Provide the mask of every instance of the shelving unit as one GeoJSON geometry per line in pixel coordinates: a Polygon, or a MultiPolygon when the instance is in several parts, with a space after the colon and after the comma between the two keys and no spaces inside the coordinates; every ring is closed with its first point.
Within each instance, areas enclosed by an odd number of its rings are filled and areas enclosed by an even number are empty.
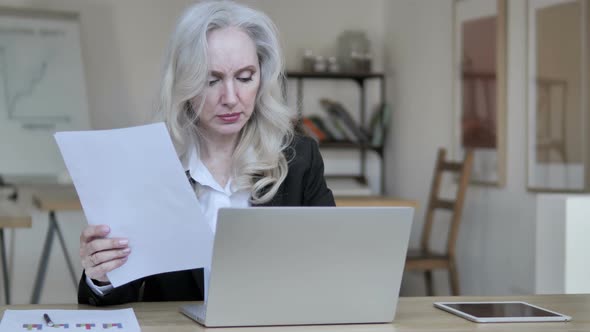
{"type": "MultiPolygon", "coordinates": [[[[364,129],[366,124],[366,82],[369,80],[378,80],[380,84],[380,103],[384,105],[386,86],[385,75],[381,73],[331,73],[325,72],[321,73],[315,72],[304,72],[288,71],[286,75],[288,79],[292,79],[296,81],[296,95],[299,115],[303,115],[302,102],[304,100],[303,85],[304,80],[351,80],[357,83],[360,91],[359,106],[360,118],[359,125],[364,129]]],[[[367,151],[371,150],[376,152],[380,158],[381,168],[381,175],[380,179],[381,185],[381,195],[385,187],[385,168],[384,149],[383,145],[379,146],[372,146],[369,144],[350,142],[322,142],[319,147],[329,149],[358,149],[360,152],[360,173],[358,174],[331,176],[326,176],[336,178],[341,177],[354,178],[366,185],[366,167],[367,151]]]]}

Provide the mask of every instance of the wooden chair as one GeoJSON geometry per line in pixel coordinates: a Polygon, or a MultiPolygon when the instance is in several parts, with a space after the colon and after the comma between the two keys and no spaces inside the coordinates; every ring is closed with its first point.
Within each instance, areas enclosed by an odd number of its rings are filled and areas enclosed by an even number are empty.
{"type": "Polygon", "coordinates": [[[431,189],[427,207],[424,227],[421,236],[421,246],[419,250],[409,250],[405,268],[406,271],[413,270],[424,271],[426,285],[426,289],[428,296],[433,296],[433,290],[432,271],[436,269],[446,269],[449,271],[451,291],[452,295],[457,296],[460,292],[455,256],[455,246],[459,231],[465,194],[468,186],[473,160],[473,151],[466,152],[463,162],[453,162],[445,160],[446,150],[442,148],[438,150],[438,154],[431,185],[431,189]],[[447,241],[446,254],[435,253],[431,251],[429,246],[434,218],[434,213],[436,209],[448,210],[452,213],[451,217],[450,228],[447,241]],[[445,171],[451,172],[459,175],[455,200],[440,199],[439,193],[442,176],[445,171]]]}

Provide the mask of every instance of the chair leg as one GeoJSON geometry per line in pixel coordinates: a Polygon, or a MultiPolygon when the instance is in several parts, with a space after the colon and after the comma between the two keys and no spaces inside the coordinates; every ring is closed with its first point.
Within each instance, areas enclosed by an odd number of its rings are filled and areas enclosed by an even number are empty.
{"type": "Polygon", "coordinates": [[[458,272],[454,261],[451,261],[449,267],[449,278],[451,290],[451,294],[454,296],[459,296],[460,291],[459,288],[458,272]]]}
{"type": "Polygon", "coordinates": [[[425,280],[426,292],[427,296],[433,296],[433,288],[432,271],[430,270],[425,270],[424,273],[425,280]]]}

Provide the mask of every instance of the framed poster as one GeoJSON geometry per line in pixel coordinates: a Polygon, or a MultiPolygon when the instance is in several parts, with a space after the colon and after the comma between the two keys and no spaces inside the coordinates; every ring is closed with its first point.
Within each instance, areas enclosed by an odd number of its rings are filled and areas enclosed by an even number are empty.
{"type": "Polygon", "coordinates": [[[466,149],[474,150],[474,161],[471,182],[484,185],[503,186],[505,181],[505,124],[506,88],[506,0],[455,0],[453,12],[453,86],[454,122],[453,154],[456,159],[461,159],[466,149]]]}
{"type": "Polygon", "coordinates": [[[529,0],[527,6],[527,189],[531,191],[562,192],[585,192],[590,190],[589,158],[590,148],[588,133],[590,114],[588,105],[589,35],[588,14],[590,6],[586,0],[529,0]]]}
{"type": "Polygon", "coordinates": [[[81,32],[79,15],[75,13],[0,7],[0,174],[8,178],[33,178],[53,182],[67,170],[52,134],[58,131],[85,130],[90,128],[90,123],[86,84],[81,45],[81,32]]]}

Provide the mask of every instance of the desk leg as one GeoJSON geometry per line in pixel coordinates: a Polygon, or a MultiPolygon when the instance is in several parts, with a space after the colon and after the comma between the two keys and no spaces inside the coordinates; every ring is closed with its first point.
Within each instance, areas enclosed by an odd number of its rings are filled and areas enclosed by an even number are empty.
{"type": "Polygon", "coordinates": [[[40,261],[32,296],[31,301],[32,304],[38,304],[43,286],[49,260],[54,233],[57,233],[69,271],[74,284],[74,288],[76,291],[78,285],[72,262],[68,253],[63,236],[56,218],[56,215],[54,211],[50,211],[49,216],[49,227],[47,231],[45,242],[43,247],[42,256],[40,261]]]}
{"type": "Polygon", "coordinates": [[[43,247],[42,254],[38,267],[38,269],[31,299],[31,304],[38,304],[39,302],[40,295],[43,285],[47,268],[50,255],[51,246],[53,241],[53,236],[55,229],[55,215],[54,211],[51,211],[49,217],[50,217],[48,230],[47,230],[45,242],[43,247]]]}
{"type": "Polygon", "coordinates": [[[77,290],[78,286],[78,281],[74,270],[73,265],[66,247],[65,241],[58,223],[56,219],[55,220],[55,215],[53,215],[53,221],[55,224],[55,229],[57,233],[63,252],[72,280],[74,285],[74,289],[77,290]]]}
{"type": "Polygon", "coordinates": [[[5,240],[4,233],[4,229],[0,227],[0,245],[2,266],[4,283],[5,295],[5,300],[7,305],[10,304],[10,289],[8,271],[7,261],[6,254],[5,240]]]}

